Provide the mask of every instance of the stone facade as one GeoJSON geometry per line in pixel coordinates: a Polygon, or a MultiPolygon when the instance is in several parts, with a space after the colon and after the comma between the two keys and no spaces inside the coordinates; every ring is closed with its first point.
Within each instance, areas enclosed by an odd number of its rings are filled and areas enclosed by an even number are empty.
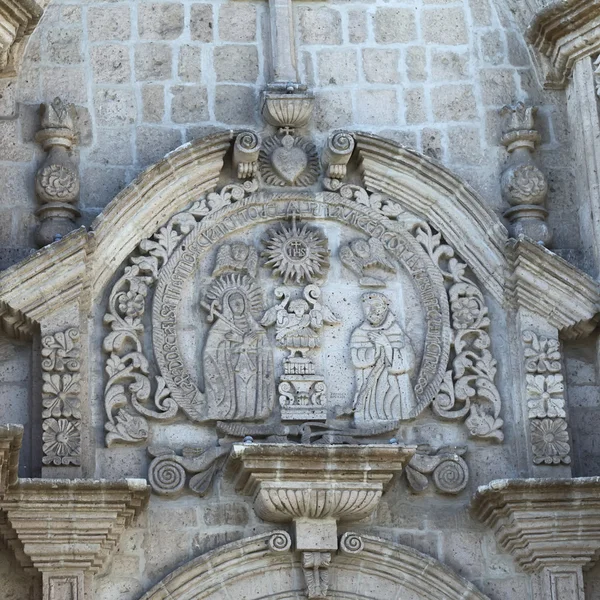
{"type": "Polygon", "coordinates": [[[188,598],[358,598],[583,600],[600,594],[598,501],[600,392],[597,324],[600,311],[600,203],[598,178],[600,5],[595,1],[427,0],[328,2],[227,0],[138,2],[0,0],[0,521],[0,597],[12,600],[168,600],[188,598]]]}

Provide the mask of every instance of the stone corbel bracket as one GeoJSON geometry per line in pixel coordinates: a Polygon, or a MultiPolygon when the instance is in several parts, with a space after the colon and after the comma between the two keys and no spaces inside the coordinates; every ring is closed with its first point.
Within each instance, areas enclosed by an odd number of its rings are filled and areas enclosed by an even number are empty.
{"type": "Polygon", "coordinates": [[[492,530],[500,547],[512,556],[525,572],[541,574],[542,593],[540,597],[571,600],[584,598],[581,569],[592,564],[600,550],[600,477],[594,478],[497,480],[479,488],[471,504],[472,514],[492,530]]]}
{"type": "Polygon", "coordinates": [[[593,279],[552,252],[526,238],[521,237],[507,241],[507,253],[512,263],[512,273],[508,281],[508,295],[517,305],[543,317],[567,339],[575,339],[589,335],[597,326],[597,314],[600,307],[600,293],[598,285],[593,279]]]}
{"type": "Polygon", "coordinates": [[[600,52],[600,0],[560,0],[552,3],[538,13],[527,28],[526,37],[529,42],[542,58],[545,75],[545,86],[550,89],[564,89],[575,63],[580,59],[600,52]]]}
{"type": "MultiPolygon", "coordinates": [[[[292,444],[250,444],[233,444],[228,467],[235,475],[236,490],[240,493],[254,498],[254,509],[257,515],[266,521],[278,523],[293,522],[295,537],[294,549],[302,553],[302,563],[308,599],[326,598],[329,581],[328,569],[332,560],[332,552],[338,550],[337,523],[360,520],[372,514],[394,474],[402,472],[417,450],[415,446],[383,445],[338,445],[316,446],[292,444]]],[[[339,550],[347,553],[360,552],[363,543],[357,535],[346,534],[340,539],[339,550]]],[[[272,551],[288,551],[293,544],[287,532],[275,532],[269,544],[272,551]]]]}

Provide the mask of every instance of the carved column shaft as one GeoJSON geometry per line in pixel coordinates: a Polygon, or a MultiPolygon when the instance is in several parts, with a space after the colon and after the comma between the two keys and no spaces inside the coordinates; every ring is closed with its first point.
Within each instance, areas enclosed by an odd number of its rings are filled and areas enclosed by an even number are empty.
{"type": "Polygon", "coordinates": [[[70,151],[75,141],[73,121],[74,105],[67,105],[57,98],[51,103],[42,105],[42,127],[35,138],[49,155],[38,171],[36,177],[36,193],[41,204],[36,213],[40,220],[40,225],[36,232],[36,241],[40,247],[62,238],[75,227],[75,219],[81,215],[75,204],[79,195],[79,176],[70,156],[70,151]]]}
{"type": "Polygon", "coordinates": [[[575,154],[576,184],[580,204],[579,211],[579,220],[582,239],[582,247],[589,248],[594,268],[594,274],[597,275],[600,269],[600,149],[597,144],[600,137],[600,117],[598,111],[593,60],[591,56],[586,56],[575,63],[571,82],[567,91],[567,106],[569,118],[569,127],[573,140],[572,146],[575,154]]]}

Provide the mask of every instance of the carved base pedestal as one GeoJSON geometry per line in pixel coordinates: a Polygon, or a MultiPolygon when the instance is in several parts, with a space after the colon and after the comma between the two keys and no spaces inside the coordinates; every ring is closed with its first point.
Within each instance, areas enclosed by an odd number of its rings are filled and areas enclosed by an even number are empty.
{"type": "Polygon", "coordinates": [[[316,420],[323,421],[327,419],[326,396],[326,387],[323,376],[317,375],[282,375],[278,389],[280,394],[281,420],[290,420],[305,421],[316,420]]]}

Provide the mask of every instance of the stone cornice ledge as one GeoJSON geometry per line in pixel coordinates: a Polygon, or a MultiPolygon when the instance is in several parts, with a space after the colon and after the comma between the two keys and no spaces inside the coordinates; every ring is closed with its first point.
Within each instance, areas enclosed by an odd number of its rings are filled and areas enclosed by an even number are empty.
{"type": "Polygon", "coordinates": [[[518,305],[544,317],[568,339],[572,339],[589,335],[596,326],[596,316],[600,308],[600,290],[596,281],[566,261],[542,246],[524,238],[520,238],[507,241],[507,252],[512,264],[512,274],[508,281],[509,297],[518,305]]]}
{"type": "Polygon", "coordinates": [[[539,572],[545,567],[570,566],[587,566],[595,560],[600,549],[600,477],[566,479],[531,479],[497,480],[478,488],[471,505],[473,515],[493,530],[499,545],[514,558],[525,572],[539,572]]]}
{"type": "Polygon", "coordinates": [[[600,51],[600,0],[558,0],[538,12],[527,29],[526,36],[531,45],[547,60],[546,87],[560,89],[564,88],[572,70],[574,63],[579,59],[600,51]]]}
{"type": "Polygon", "coordinates": [[[0,77],[15,77],[28,37],[32,34],[40,19],[48,0],[37,2],[30,0],[0,0],[0,77]]]}
{"type": "Polygon", "coordinates": [[[128,479],[116,481],[98,480],[65,480],[21,479],[8,490],[0,504],[0,509],[5,512],[7,521],[22,545],[23,551],[31,564],[41,571],[51,571],[55,569],[71,569],[94,572],[100,571],[123,531],[148,500],[150,488],[144,479],[128,479]]]}

